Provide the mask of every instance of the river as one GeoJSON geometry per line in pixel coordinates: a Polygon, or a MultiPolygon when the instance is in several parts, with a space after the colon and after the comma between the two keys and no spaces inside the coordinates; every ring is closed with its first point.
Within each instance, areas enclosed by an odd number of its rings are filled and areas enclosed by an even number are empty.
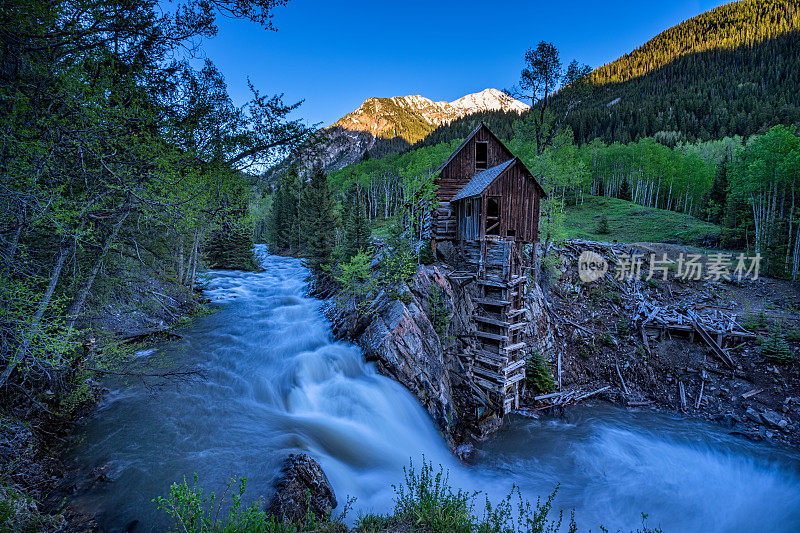
{"type": "Polygon", "coordinates": [[[364,511],[388,512],[392,504],[392,484],[402,480],[402,467],[423,457],[450,470],[452,484],[500,499],[515,483],[527,498],[545,497],[560,483],[557,507],[575,510],[580,529],[634,529],[640,525],[642,511],[649,514],[648,524],[669,532],[700,531],[709,532],[800,531],[800,454],[771,445],[752,443],[726,434],[721,427],[659,414],[611,407],[573,408],[564,419],[533,419],[511,416],[505,428],[478,449],[472,465],[464,466],[452,457],[430,419],[411,394],[394,381],[378,374],[356,346],[334,340],[318,300],[305,296],[307,272],[299,260],[269,255],[259,246],[264,272],[213,271],[205,285],[215,313],[199,318],[181,331],[183,338],[140,355],[203,370],[203,379],[152,390],[140,385],[109,383],[110,392],[84,427],[69,459],[80,469],[104,468],[111,480],[75,497],[73,505],[96,513],[107,531],[120,531],[133,520],[139,520],[135,531],[162,531],[170,524],[150,500],[167,493],[171,483],[196,474],[206,490],[220,490],[233,474],[248,477],[248,497],[268,496],[283,457],[293,451],[305,451],[321,463],[341,503],[349,496],[357,498],[351,518],[364,511]]]}

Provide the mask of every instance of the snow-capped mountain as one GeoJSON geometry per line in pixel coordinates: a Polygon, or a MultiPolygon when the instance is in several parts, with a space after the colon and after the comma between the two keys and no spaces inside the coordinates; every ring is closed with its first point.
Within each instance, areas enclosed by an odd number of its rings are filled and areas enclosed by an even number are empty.
{"type": "Polygon", "coordinates": [[[381,98],[373,97],[366,99],[357,109],[341,118],[329,127],[321,131],[321,143],[304,147],[278,167],[276,171],[290,164],[297,164],[299,168],[306,170],[316,163],[321,165],[327,170],[334,170],[358,161],[379,142],[382,143],[382,152],[400,150],[424,138],[437,128],[469,115],[482,112],[506,112],[521,113],[528,110],[529,106],[496,89],[488,88],[480,92],[469,94],[451,102],[435,101],[420,95],[413,95],[381,98]]]}
{"type": "Polygon", "coordinates": [[[521,113],[529,109],[527,105],[496,89],[488,88],[480,92],[466,95],[452,102],[434,101],[420,95],[414,95],[386,98],[368,98],[359,108],[338,120],[332,127],[340,127],[350,130],[370,132],[375,138],[391,138],[400,137],[411,143],[418,141],[439,126],[473,113],[492,111],[501,111],[521,113]]]}

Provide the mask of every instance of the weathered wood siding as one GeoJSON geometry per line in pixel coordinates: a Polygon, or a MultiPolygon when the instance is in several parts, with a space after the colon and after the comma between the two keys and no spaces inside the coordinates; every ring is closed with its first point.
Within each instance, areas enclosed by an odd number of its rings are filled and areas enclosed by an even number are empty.
{"type": "Polygon", "coordinates": [[[526,171],[523,165],[517,162],[505,170],[483,193],[483,197],[496,196],[501,197],[501,220],[499,238],[524,242],[531,242],[538,241],[538,233],[540,193],[532,175],[526,171]]]}
{"type": "Polygon", "coordinates": [[[459,229],[458,238],[463,240],[470,241],[479,239],[480,235],[480,198],[469,198],[458,202],[458,217],[459,229]]]}
{"type": "Polygon", "coordinates": [[[484,125],[476,133],[462,148],[441,172],[436,180],[438,186],[437,199],[441,202],[449,202],[452,197],[465,186],[476,173],[485,169],[475,169],[475,142],[488,142],[488,167],[490,168],[514,157],[508,149],[491,134],[484,125]]]}

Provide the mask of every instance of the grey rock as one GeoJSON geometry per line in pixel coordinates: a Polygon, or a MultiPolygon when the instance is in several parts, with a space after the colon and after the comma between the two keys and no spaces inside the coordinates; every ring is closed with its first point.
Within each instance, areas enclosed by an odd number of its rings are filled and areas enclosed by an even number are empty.
{"type": "Polygon", "coordinates": [[[337,505],[336,497],[326,475],[318,463],[306,454],[290,454],[283,465],[276,487],[276,490],[266,506],[266,511],[274,516],[287,522],[299,522],[303,520],[309,510],[317,517],[322,517],[331,513],[337,505]]]}

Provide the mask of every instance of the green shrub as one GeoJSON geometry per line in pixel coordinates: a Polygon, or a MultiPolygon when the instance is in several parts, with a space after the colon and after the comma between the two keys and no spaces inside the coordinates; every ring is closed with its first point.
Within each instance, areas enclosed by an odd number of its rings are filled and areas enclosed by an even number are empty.
{"type": "Polygon", "coordinates": [[[609,223],[607,217],[605,213],[600,216],[595,232],[600,235],[606,235],[610,233],[609,223]]]}
{"type": "Polygon", "coordinates": [[[769,337],[758,339],[761,345],[760,350],[761,355],[766,359],[771,362],[782,364],[787,364],[793,362],[795,358],[793,351],[786,341],[778,324],[775,324],[769,337]]]}
{"type": "Polygon", "coordinates": [[[660,285],[658,280],[654,278],[649,278],[651,279],[647,279],[645,283],[646,283],[647,287],[653,289],[658,289],[660,285]]]}
{"type": "Polygon", "coordinates": [[[627,319],[621,318],[616,324],[616,329],[617,335],[621,337],[626,336],[631,333],[631,328],[630,324],[627,319]]]}
{"type": "Polygon", "coordinates": [[[420,264],[427,265],[433,264],[435,261],[435,257],[431,245],[428,243],[424,243],[419,252],[419,260],[420,264]]]}
{"type": "Polygon", "coordinates": [[[765,312],[762,310],[757,313],[758,314],[748,313],[746,314],[742,323],[743,328],[749,331],[755,331],[764,329],[767,325],[767,318],[765,312]]]}
{"type": "Polygon", "coordinates": [[[371,271],[372,255],[371,251],[364,252],[362,251],[353,256],[350,260],[339,264],[334,271],[334,278],[341,287],[340,299],[346,300],[355,299],[357,310],[361,312],[372,303],[369,297],[377,288],[378,281],[371,271]]]}
{"type": "Polygon", "coordinates": [[[428,305],[428,315],[436,333],[441,337],[445,334],[450,323],[451,319],[445,302],[444,293],[444,288],[437,285],[432,285],[428,305]]]}
{"type": "MultiPolygon", "coordinates": [[[[387,250],[381,262],[382,274],[383,282],[391,287],[395,288],[400,285],[405,284],[413,277],[417,269],[417,256],[410,238],[406,235],[400,223],[395,223],[390,228],[390,232],[387,241],[387,250]]],[[[400,293],[396,291],[395,297],[399,297],[400,293]]]]}
{"type": "Polygon", "coordinates": [[[543,393],[551,392],[555,389],[556,385],[551,372],[549,366],[542,355],[538,351],[534,351],[528,359],[526,363],[526,382],[537,391],[543,393]]]}
{"type": "Polygon", "coordinates": [[[600,340],[600,344],[604,346],[613,346],[614,342],[613,338],[609,332],[605,332],[602,336],[600,340]]]}
{"type": "Polygon", "coordinates": [[[324,526],[332,526],[338,524],[338,520],[334,520],[329,517],[317,517],[310,510],[302,522],[294,524],[286,524],[281,520],[269,515],[263,510],[264,502],[260,499],[247,506],[243,506],[243,497],[246,487],[246,478],[231,478],[221,498],[213,492],[206,496],[202,488],[198,484],[198,477],[195,473],[192,486],[188,484],[185,478],[181,483],[175,483],[171,486],[168,498],[160,497],[152,501],[157,505],[159,510],[164,511],[172,517],[175,523],[175,531],[190,533],[291,533],[317,531],[324,526]],[[227,494],[231,495],[230,510],[226,513],[222,511],[228,505],[225,501],[227,494]]]}
{"type": "Polygon", "coordinates": [[[398,300],[402,302],[402,303],[406,305],[410,305],[413,301],[413,296],[411,292],[407,290],[402,292],[398,295],[398,300]]]}

